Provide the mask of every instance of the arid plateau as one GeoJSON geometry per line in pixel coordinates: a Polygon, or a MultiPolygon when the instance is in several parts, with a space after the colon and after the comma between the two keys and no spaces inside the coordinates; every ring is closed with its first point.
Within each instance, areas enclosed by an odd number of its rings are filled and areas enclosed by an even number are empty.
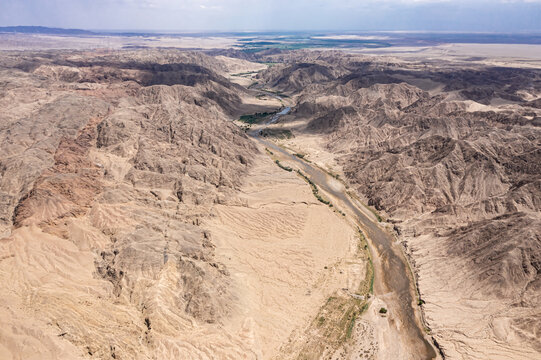
{"type": "MultiPolygon", "coordinates": [[[[246,51],[231,48],[236,38],[208,38],[199,50],[173,49],[181,40],[162,39],[156,46],[121,46],[123,39],[111,38],[114,45],[100,48],[88,38],[75,47],[71,36],[30,51],[15,34],[0,38],[0,173],[0,359],[541,359],[541,46],[452,44],[413,50],[406,47],[341,51],[331,49],[246,51]]],[[[202,43],[194,37],[184,47],[202,43]]]]}

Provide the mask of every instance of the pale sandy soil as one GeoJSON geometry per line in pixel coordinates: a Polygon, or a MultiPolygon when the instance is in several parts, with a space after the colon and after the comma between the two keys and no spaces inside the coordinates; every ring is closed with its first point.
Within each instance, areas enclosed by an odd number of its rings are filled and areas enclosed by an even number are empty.
{"type": "MultiPolygon", "coordinates": [[[[347,341],[338,348],[329,347],[319,358],[346,359],[379,359],[383,360],[404,359],[416,359],[418,349],[410,342],[405,334],[411,331],[402,328],[405,324],[394,314],[383,315],[378,312],[381,307],[391,308],[400,302],[395,293],[388,291],[388,286],[383,282],[384,277],[381,271],[383,262],[388,260],[381,258],[375,252],[371,251],[376,275],[374,281],[374,295],[370,296],[367,310],[359,315],[353,329],[351,339],[347,341]]],[[[326,152],[318,145],[315,137],[308,137],[304,133],[298,137],[296,142],[291,140],[278,142],[284,147],[287,142],[290,151],[295,147],[313,151],[316,155],[311,157],[311,152],[302,152],[310,155],[307,159],[313,164],[322,169],[328,167],[329,161],[333,161],[332,154],[326,152]]],[[[290,355],[275,358],[296,359],[297,355],[301,358],[314,358],[305,346],[299,354],[295,352],[295,344],[312,344],[321,334],[313,329],[305,329],[304,332],[298,332],[291,337],[284,353],[290,355]]],[[[351,292],[362,283],[366,273],[363,271],[364,265],[357,257],[350,256],[348,274],[356,274],[356,277],[348,276],[347,292],[351,292]]],[[[357,216],[341,199],[325,191],[320,187],[320,194],[326,199],[330,200],[334,208],[343,211],[348,215],[343,219],[355,227],[359,226],[364,228],[363,224],[358,223],[357,216]]],[[[326,181],[333,191],[342,192],[346,190],[342,182],[327,174],[326,181]]],[[[358,208],[376,223],[377,221],[374,215],[360,203],[354,200],[358,208]]],[[[295,169],[299,168],[297,162],[289,161],[280,155],[281,163],[295,169]]],[[[326,337],[320,341],[323,341],[332,335],[326,332],[326,337]]],[[[323,315],[327,316],[328,313],[323,312],[317,316],[323,315]]],[[[346,308],[340,307],[342,314],[346,308]]],[[[351,249],[350,254],[356,252],[351,249]]]]}
{"type": "MultiPolygon", "coordinates": [[[[423,298],[427,303],[424,307],[427,323],[433,330],[443,334],[457,346],[446,349],[446,356],[453,359],[534,359],[537,353],[532,349],[522,347],[523,343],[511,323],[512,314],[505,314],[506,307],[497,302],[487,300],[483,300],[482,296],[472,297],[466,294],[475,293],[475,283],[464,282],[466,275],[456,270],[462,267],[455,263],[444,266],[441,260],[444,255],[437,252],[438,245],[432,242],[436,240],[423,235],[423,237],[408,237],[406,241],[413,251],[412,255],[416,262],[417,275],[423,298]],[[448,297],[449,293],[454,293],[460,299],[448,297]]],[[[364,330],[361,342],[357,336],[357,341],[346,345],[336,353],[349,355],[345,358],[350,359],[366,350],[379,359],[399,359],[407,356],[397,344],[395,331],[383,317],[377,312],[380,307],[385,307],[385,296],[375,298],[366,314],[362,317],[363,321],[368,321],[369,331],[364,330]],[[367,343],[367,339],[372,339],[375,350],[367,343]]],[[[323,142],[319,136],[304,134],[300,131],[295,138],[280,142],[291,149],[307,154],[306,158],[323,168],[341,174],[341,170],[335,159],[336,155],[331,153],[322,146],[323,142]]],[[[356,327],[362,327],[363,322],[359,322],[356,327]]]]}
{"type": "Polygon", "coordinates": [[[219,55],[214,58],[217,59],[227,66],[229,73],[238,73],[250,71],[259,71],[267,68],[269,66],[264,64],[249,61],[241,59],[223,56],[219,55]]]}
{"type": "Polygon", "coordinates": [[[223,56],[216,56],[216,59],[218,59],[227,67],[227,71],[224,75],[232,82],[247,87],[251,85],[255,80],[253,78],[256,72],[266,69],[268,67],[267,65],[234,58],[223,56]]]}
{"type": "MultiPolygon", "coordinates": [[[[270,128],[281,129],[290,129],[295,136],[289,139],[283,139],[276,142],[292,153],[298,153],[304,155],[306,159],[325,171],[330,174],[339,176],[340,180],[329,177],[328,182],[338,190],[345,187],[344,182],[346,179],[341,166],[338,162],[338,154],[331,151],[325,147],[325,142],[321,135],[311,134],[303,130],[307,124],[307,119],[297,119],[292,116],[285,116],[283,122],[279,122],[268,127],[270,128]]],[[[366,216],[375,222],[378,220],[373,213],[365,208],[366,199],[360,194],[353,194],[356,196],[352,200],[366,216]]],[[[348,144],[344,143],[344,148],[347,148],[348,144]]],[[[345,191],[349,191],[346,187],[345,191]]]]}
{"type": "Polygon", "coordinates": [[[312,161],[325,170],[343,177],[343,173],[336,160],[336,156],[323,146],[320,136],[304,134],[302,136],[289,139],[282,141],[281,144],[297,153],[306,154],[306,158],[311,161],[312,161]]]}
{"type": "Polygon", "coordinates": [[[352,50],[353,53],[393,56],[398,58],[411,59],[461,61],[466,59],[471,62],[482,63],[486,65],[538,68],[541,64],[541,45],[511,44],[463,44],[453,43],[436,46],[418,47],[395,47],[371,49],[352,50]]]}
{"type": "MultiPolygon", "coordinates": [[[[132,321],[139,311],[121,302],[113,303],[107,301],[112,289],[92,275],[95,268],[90,250],[85,250],[86,246],[45,233],[38,229],[25,227],[16,230],[9,240],[4,241],[1,249],[0,278],[3,285],[3,305],[1,311],[3,326],[0,330],[0,359],[74,359],[85,358],[94,348],[94,344],[108,340],[129,347],[137,347],[138,341],[146,341],[141,328],[132,321]],[[87,339],[81,344],[71,342],[73,333],[87,333],[87,339]],[[50,317],[61,319],[56,322],[44,321],[50,317]],[[86,345],[87,353],[75,345],[86,345]]],[[[166,333],[156,338],[156,347],[151,353],[141,352],[134,358],[176,358],[211,359],[219,357],[224,359],[255,358],[251,345],[240,329],[239,333],[230,333],[219,326],[195,323],[171,313],[170,323],[157,323],[152,326],[166,333]]],[[[165,311],[180,276],[173,263],[169,263],[160,273],[156,288],[165,311]]],[[[100,235],[82,232],[87,241],[100,235]]]]}
{"type": "Polygon", "coordinates": [[[509,311],[510,304],[506,304],[489,296],[485,296],[477,290],[478,283],[468,275],[466,261],[441,261],[445,256],[441,246],[437,246],[439,240],[427,235],[415,237],[404,237],[412,251],[418,273],[418,278],[423,298],[426,302],[425,309],[426,320],[433,331],[438,332],[447,339],[447,343],[452,345],[445,348],[446,356],[450,359],[485,359],[498,360],[511,359],[524,360],[537,358],[539,353],[526,344],[519,334],[533,339],[540,335],[533,333],[526,333],[513,324],[513,318],[534,315],[533,313],[527,314],[520,308],[509,311]]]}
{"type": "Polygon", "coordinates": [[[251,85],[255,82],[253,75],[249,74],[244,75],[240,75],[237,73],[228,73],[227,76],[228,80],[232,82],[240,85],[245,87],[249,87],[251,85]]]}
{"type": "MultiPolygon", "coordinates": [[[[422,298],[427,303],[423,306],[426,323],[433,332],[438,334],[446,339],[445,353],[447,358],[464,360],[469,359],[535,359],[538,352],[525,342],[524,338],[534,339],[539,335],[534,332],[528,333],[513,324],[515,318],[527,318],[536,314],[527,313],[519,308],[510,312],[511,303],[503,303],[479,292],[477,280],[470,278],[465,260],[462,264],[459,260],[452,261],[446,257],[444,250],[438,243],[439,240],[427,235],[415,237],[405,233],[400,239],[406,243],[415,262],[415,269],[422,298]]],[[[363,321],[369,321],[372,330],[363,332],[364,343],[349,343],[337,352],[336,356],[347,354],[351,356],[358,354],[357,349],[371,349],[366,339],[372,339],[370,344],[376,343],[375,357],[381,359],[400,359],[406,356],[396,344],[393,332],[388,323],[376,310],[385,305],[385,296],[375,298],[357,327],[362,328],[363,321]],[[385,347],[385,352],[377,350],[385,347]]],[[[293,130],[294,138],[280,141],[281,144],[294,152],[304,153],[306,158],[322,168],[342,176],[342,170],[336,160],[340,153],[332,153],[324,146],[325,142],[322,136],[310,134],[303,131],[306,122],[302,119],[294,119],[290,116],[285,122],[272,125],[277,128],[289,128],[293,130]]],[[[468,111],[486,110],[501,111],[507,104],[496,102],[489,106],[470,101],[468,111]]],[[[429,88],[438,89],[434,84],[424,84],[429,88]]],[[[347,149],[347,144],[343,144],[343,149],[347,149]]],[[[376,273],[376,286],[378,277],[376,273]]]]}
{"type": "MultiPolygon", "coordinates": [[[[294,173],[280,170],[267,155],[262,154],[236,198],[213,208],[214,216],[205,223],[216,246],[217,260],[225,264],[231,276],[231,286],[236,297],[231,304],[231,315],[221,324],[194,323],[175,314],[171,323],[154,322],[152,326],[169,336],[157,335],[155,354],[165,357],[206,358],[282,358],[288,353],[280,353],[285,343],[304,338],[303,329],[314,320],[323,304],[332,294],[357,287],[364,276],[364,263],[353,257],[359,239],[353,226],[326,206],[316,200],[307,184],[294,173]]],[[[88,221],[111,221],[116,209],[100,209],[110,214],[103,218],[73,220],[70,226],[70,240],[44,233],[38,227],[21,227],[0,244],[0,279],[6,294],[1,314],[5,325],[0,331],[2,358],[17,359],[19,355],[26,359],[82,358],[81,350],[65,338],[73,333],[87,333],[89,349],[93,349],[91,337],[110,337],[129,346],[141,333],[141,328],[129,324],[135,310],[119,301],[116,305],[107,301],[113,288],[94,276],[95,267],[91,249],[102,247],[107,240],[88,221]],[[46,318],[63,318],[61,323],[45,322],[46,318]],[[43,342],[48,343],[47,352],[43,354],[43,342]],[[21,345],[19,338],[25,339],[25,346],[21,345]]],[[[362,354],[364,358],[392,359],[404,355],[394,340],[397,335],[386,319],[377,313],[380,306],[385,306],[384,298],[374,299],[368,311],[355,326],[352,339],[334,353],[333,359],[353,358],[354,354],[362,354]]],[[[160,292],[159,301],[166,307],[180,275],[171,262],[159,273],[156,291],[160,292]]],[[[150,354],[140,354],[142,359],[150,354]]]]}
{"type": "MultiPolygon", "coordinates": [[[[342,169],[336,160],[336,154],[326,149],[325,144],[320,134],[311,134],[305,131],[309,119],[300,118],[290,114],[281,117],[277,123],[264,126],[270,129],[287,129],[292,131],[295,136],[289,139],[276,140],[275,142],[279,144],[294,153],[299,153],[305,155],[308,160],[312,161],[320,167],[327,171],[337,174],[343,177],[342,169]]],[[[293,107],[295,104],[295,98],[283,99],[285,106],[289,106],[293,107]]],[[[254,129],[258,128],[258,124],[251,127],[254,129]]]]}
{"type": "Polygon", "coordinates": [[[138,37],[136,36],[131,37],[121,36],[58,36],[42,34],[0,34],[0,50],[26,50],[77,49],[81,50],[88,49],[106,48],[111,49],[120,49],[124,47],[147,47],[151,48],[162,47],[171,47],[183,49],[201,49],[228,48],[237,43],[237,38],[227,37],[163,36],[138,37]]]}
{"type": "MultiPolygon", "coordinates": [[[[325,301],[331,294],[355,287],[362,279],[362,264],[351,257],[357,240],[354,227],[315,199],[308,185],[294,173],[280,170],[262,148],[254,167],[236,196],[212,208],[213,217],[205,222],[216,248],[217,261],[226,265],[235,298],[230,302],[231,311],[220,324],[201,323],[177,314],[162,313],[152,327],[160,330],[155,340],[156,348],[140,357],[177,358],[270,358],[283,359],[284,344],[292,340],[305,340],[302,330],[314,320],[325,301]]],[[[98,229],[95,222],[132,222],[130,216],[118,205],[96,205],[88,216],[68,221],[69,240],[43,232],[38,227],[22,226],[0,241],[0,280],[2,284],[3,302],[0,312],[4,326],[0,328],[0,359],[31,359],[82,358],[81,346],[112,339],[135,349],[144,338],[145,325],[133,323],[138,311],[123,298],[111,303],[113,288],[110,283],[96,277],[93,249],[103,248],[109,240],[98,229]],[[74,343],[72,333],[86,342],[74,343]],[[48,319],[63,319],[54,323],[48,319]]],[[[466,279],[465,266],[459,262],[443,262],[437,244],[428,236],[404,238],[412,250],[423,298],[428,302],[424,307],[427,321],[434,331],[444,335],[453,346],[445,348],[450,359],[533,359],[537,353],[523,346],[511,320],[517,314],[505,312],[509,307],[475,294],[475,281],[466,279]]],[[[390,324],[391,317],[382,316],[376,311],[392,299],[392,294],[384,294],[374,298],[367,312],[357,321],[351,340],[331,355],[333,359],[355,358],[402,359],[411,354],[397,344],[398,332],[390,324]]],[[[280,143],[332,173],[343,175],[336,159],[340,154],[325,149],[322,137],[299,132],[296,137],[280,143]]],[[[173,292],[177,291],[183,270],[168,262],[156,275],[149,275],[148,282],[156,294],[156,313],[175,307],[173,292]]],[[[91,159],[98,160],[116,180],[123,179],[130,165],[119,158],[95,152],[91,159]]],[[[228,73],[257,70],[260,65],[222,57],[228,73]]],[[[280,106],[277,100],[258,100],[254,98],[245,106],[255,109],[265,106],[280,106]]],[[[470,102],[470,110],[505,107],[506,103],[498,100],[489,106],[470,102]]],[[[432,82],[418,83],[429,91],[438,92],[440,84],[432,82]]],[[[302,119],[288,122],[288,127],[301,129],[305,124],[302,119]]],[[[163,199],[172,194],[164,190],[163,199]]],[[[335,187],[343,186],[336,180],[335,187]]],[[[534,338],[537,334],[525,334],[534,338]]]]}
{"type": "MultiPolygon", "coordinates": [[[[213,208],[215,216],[209,223],[213,243],[217,244],[217,263],[225,263],[231,278],[224,297],[228,307],[214,324],[198,320],[184,312],[184,305],[178,303],[178,294],[191,284],[184,277],[190,274],[179,262],[162,260],[160,249],[156,270],[147,268],[154,260],[144,260],[140,269],[133,270],[133,278],[138,279],[133,291],[124,291],[118,297],[111,282],[96,274],[96,259],[103,257],[98,249],[105,249],[112,240],[99,229],[118,227],[138,227],[141,220],[133,220],[134,213],[152,220],[163,211],[173,215],[177,208],[171,201],[171,189],[157,187],[136,189],[124,179],[132,166],[126,158],[98,149],[91,149],[88,160],[101,166],[109,176],[102,181],[115,195],[152,192],[162,202],[157,213],[132,201],[113,203],[92,203],[92,209],[80,217],[66,219],[66,234],[46,233],[36,226],[21,226],[0,240],[0,282],[2,286],[2,306],[0,310],[3,326],[0,330],[0,359],[73,359],[89,357],[106,358],[115,353],[118,359],[120,349],[134,358],[239,359],[268,358],[276,354],[295,329],[310,324],[328,295],[359,282],[358,265],[346,261],[357,240],[356,232],[334,212],[316,200],[305,182],[295,175],[282,170],[264,153],[257,158],[257,163],[237,197],[213,208]],[[150,312],[152,333],[141,320],[141,311],[150,312]],[[138,303],[146,305],[142,311],[138,303]]],[[[47,216],[61,206],[51,200],[36,217],[47,216]]],[[[248,106],[279,105],[279,101],[254,99],[248,106]]],[[[251,65],[230,60],[227,68],[251,65]]],[[[207,303],[213,304],[215,293],[211,292],[207,303]]],[[[187,292],[202,291],[196,285],[187,292]]],[[[181,234],[188,239],[192,234],[188,231],[181,234]]],[[[163,246],[150,242],[152,247],[163,246]]]]}
{"type": "MultiPolygon", "coordinates": [[[[271,97],[267,97],[259,99],[255,97],[249,95],[242,98],[243,103],[237,114],[240,118],[240,115],[251,114],[258,112],[266,111],[271,112],[275,111],[279,109],[284,105],[278,99],[271,97]]],[[[245,124],[241,122],[237,122],[236,126],[237,125],[241,127],[245,125],[245,124]]]]}
{"type": "MultiPolygon", "coordinates": [[[[156,353],[165,358],[181,354],[185,358],[269,358],[276,354],[293,331],[311,322],[330,294],[359,282],[358,271],[345,260],[356,245],[357,238],[354,228],[314,198],[308,185],[295,174],[279,169],[268,156],[262,154],[236,198],[214,208],[214,217],[206,224],[216,245],[217,260],[225,264],[231,275],[233,293],[237,297],[231,304],[231,315],[221,324],[194,323],[175,315],[172,323],[152,323],[169,336],[158,335],[156,353]]],[[[120,301],[116,304],[107,301],[113,288],[110,284],[94,277],[95,267],[91,249],[103,246],[107,239],[88,222],[110,220],[116,209],[99,209],[108,213],[107,217],[73,220],[70,226],[70,240],[44,233],[38,227],[24,227],[17,229],[0,244],[0,278],[4,291],[2,314],[4,327],[0,328],[1,359],[33,359],[80,358],[82,352],[62,335],[82,332],[98,338],[111,336],[128,346],[139,337],[141,329],[129,324],[135,310],[120,301]],[[42,320],[60,317],[63,323],[50,323],[42,320]],[[90,324],[90,328],[78,329],[75,324],[90,324]],[[47,352],[43,354],[43,342],[48,343],[47,352]],[[25,338],[25,347],[19,340],[25,338]]],[[[171,262],[160,273],[156,284],[160,302],[167,304],[178,281],[179,272],[171,262]]],[[[112,165],[100,159],[114,173],[112,165]]],[[[88,344],[92,349],[92,341],[89,337],[88,344]]]]}
{"type": "Polygon", "coordinates": [[[277,167],[267,155],[261,155],[236,201],[230,204],[216,206],[214,218],[205,224],[211,231],[216,247],[217,258],[229,269],[239,301],[235,306],[233,319],[228,326],[232,332],[242,328],[249,335],[255,353],[265,359],[274,356],[293,331],[303,327],[314,319],[325,300],[333,293],[342,288],[347,288],[350,282],[359,282],[355,275],[355,270],[349,267],[344,261],[357,239],[354,229],[327,207],[318,202],[312,194],[308,185],[293,172],[286,172],[277,167]]]}

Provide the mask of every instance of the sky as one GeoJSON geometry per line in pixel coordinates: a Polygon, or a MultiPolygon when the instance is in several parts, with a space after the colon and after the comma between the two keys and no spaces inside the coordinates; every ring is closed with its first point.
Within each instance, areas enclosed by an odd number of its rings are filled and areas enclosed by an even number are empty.
{"type": "Polygon", "coordinates": [[[210,31],[280,31],[303,30],[336,31],[436,31],[481,32],[541,32],[541,0],[0,0],[0,26],[29,25],[100,30],[210,31]]]}

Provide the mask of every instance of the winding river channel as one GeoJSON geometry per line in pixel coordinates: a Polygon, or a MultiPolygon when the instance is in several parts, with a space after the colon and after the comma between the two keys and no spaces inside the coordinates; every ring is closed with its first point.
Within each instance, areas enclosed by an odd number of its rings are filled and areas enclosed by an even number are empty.
{"type": "Polygon", "coordinates": [[[249,133],[254,138],[272,151],[283,160],[292,161],[303,172],[323,191],[338,200],[340,206],[344,207],[356,216],[357,223],[364,231],[368,238],[374,259],[374,269],[375,275],[374,292],[375,296],[384,298],[389,312],[389,320],[392,326],[396,327],[403,343],[409,349],[415,349],[415,354],[408,354],[414,359],[433,359],[437,357],[435,349],[425,335],[417,304],[416,293],[413,276],[410,270],[408,262],[401,248],[392,235],[378,224],[377,219],[372,219],[364,206],[349,196],[344,187],[330,186],[334,179],[324,171],[293,155],[274,143],[259,136],[260,131],[270,124],[277,122],[280,117],[290,112],[291,108],[287,107],[275,115],[262,127],[249,133]]]}

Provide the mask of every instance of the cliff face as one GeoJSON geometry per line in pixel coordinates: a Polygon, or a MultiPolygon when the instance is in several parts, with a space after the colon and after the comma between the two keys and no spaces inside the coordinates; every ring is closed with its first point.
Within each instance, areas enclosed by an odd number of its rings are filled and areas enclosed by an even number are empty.
{"type": "Polygon", "coordinates": [[[305,132],[311,136],[324,136],[327,151],[336,155],[350,184],[370,205],[383,212],[395,228],[415,263],[428,322],[448,355],[453,358],[487,357],[490,353],[520,358],[522,345],[541,352],[541,343],[536,335],[541,331],[540,302],[541,266],[541,129],[538,124],[541,114],[534,104],[541,95],[541,72],[537,70],[494,67],[461,63],[411,62],[342,56],[335,61],[319,57],[304,69],[321,69],[306,73],[302,83],[292,83],[289,77],[298,78],[299,70],[291,66],[267,70],[263,77],[297,97],[296,117],[306,119],[305,132]],[[474,348],[487,345],[491,350],[485,353],[474,348]],[[451,312],[457,317],[448,322],[451,312]],[[484,309],[471,316],[480,306],[484,309]],[[335,63],[341,70],[337,73],[335,63]]]}
{"type": "Polygon", "coordinates": [[[249,351],[240,345],[231,350],[224,334],[217,325],[228,312],[232,302],[227,268],[214,260],[214,246],[209,232],[200,225],[214,204],[220,203],[239,186],[257,151],[251,141],[228,120],[240,103],[243,91],[218,74],[226,66],[218,60],[198,54],[125,52],[106,55],[65,53],[49,57],[47,53],[2,55],[0,62],[2,122],[0,130],[0,175],[1,279],[6,307],[2,307],[3,328],[0,333],[5,352],[30,358],[39,354],[41,358],[76,358],[85,354],[102,358],[135,358],[170,357],[183,352],[183,337],[193,336],[194,326],[198,327],[198,338],[184,354],[200,351],[210,344],[223,353],[249,351]],[[28,346],[20,347],[22,339],[28,346]]]}

